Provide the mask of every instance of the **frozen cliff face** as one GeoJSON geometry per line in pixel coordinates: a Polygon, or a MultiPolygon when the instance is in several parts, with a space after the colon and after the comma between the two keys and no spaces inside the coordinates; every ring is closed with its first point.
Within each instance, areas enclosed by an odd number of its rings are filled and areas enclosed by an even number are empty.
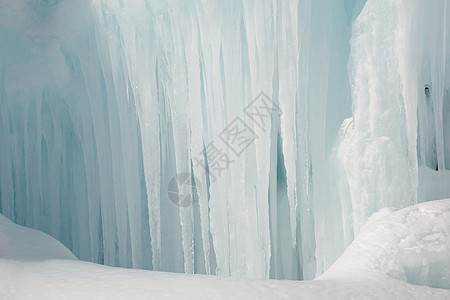
{"type": "Polygon", "coordinates": [[[0,9],[1,18],[1,56],[0,105],[1,209],[3,214],[18,223],[45,231],[58,238],[80,258],[115,265],[149,267],[151,258],[147,204],[147,197],[143,180],[142,155],[133,98],[124,97],[128,87],[125,74],[121,77],[114,72],[119,63],[112,63],[109,54],[116,47],[96,38],[98,23],[93,17],[90,6],[85,2],[76,3],[71,1],[2,1],[0,9]]]}
{"type": "Polygon", "coordinates": [[[448,14],[447,1],[359,1],[309,0],[287,1],[143,1],[88,0],[78,1],[1,1],[0,12],[0,212],[17,223],[45,231],[60,240],[81,259],[112,265],[168,271],[264,278],[310,279],[321,273],[340,255],[372,213],[386,206],[400,208],[422,201],[449,196],[450,134],[447,59],[448,14]]]}
{"type": "Polygon", "coordinates": [[[447,38],[449,31],[447,1],[428,3],[421,1],[410,2],[398,1],[369,1],[352,25],[351,54],[349,61],[349,73],[352,81],[353,117],[343,123],[337,155],[346,174],[348,189],[352,201],[353,229],[357,231],[364,223],[368,213],[387,206],[407,206],[418,201],[437,199],[448,193],[449,178],[447,161],[450,154],[448,147],[450,132],[448,126],[450,98],[448,92],[450,75],[447,64],[447,58],[450,53],[447,38]]]}

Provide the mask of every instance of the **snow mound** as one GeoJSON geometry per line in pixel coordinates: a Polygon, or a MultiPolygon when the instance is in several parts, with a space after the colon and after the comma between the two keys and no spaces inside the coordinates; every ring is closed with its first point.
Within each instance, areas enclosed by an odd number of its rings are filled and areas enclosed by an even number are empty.
{"type": "Polygon", "coordinates": [[[438,278],[442,270],[448,274],[448,240],[450,199],[422,204],[381,217],[390,211],[386,210],[371,219],[372,223],[364,227],[360,235],[339,260],[320,280],[299,281],[279,280],[254,280],[202,275],[192,275],[110,267],[78,260],[60,243],[44,233],[17,225],[0,215],[0,284],[0,299],[31,299],[35,300],[64,299],[196,299],[332,299],[428,299],[439,300],[450,299],[450,290],[411,285],[391,277],[399,278],[413,282],[412,278],[424,278],[428,275],[428,285],[438,285],[446,281],[438,278]],[[429,263],[428,272],[424,272],[423,267],[417,271],[414,267],[425,260],[429,263]],[[438,262],[442,269],[437,269],[438,262]]]}
{"type": "Polygon", "coordinates": [[[0,214],[0,259],[4,259],[26,261],[40,261],[54,259],[68,259],[73,260],[77,258],[63,245],[59,241],[40,231],[18,226],[0,214]]]}
{"type": "Polygon", "coordinates": [[[356,274],[355,270],[368,269],[383,272],[392,277],[414,284],[450,289],[450,199],[445,199],[418,204],[387,215],[367,224],[349,247],[323,277],[328,278],[339,276],[346,273],[356,274]]]}

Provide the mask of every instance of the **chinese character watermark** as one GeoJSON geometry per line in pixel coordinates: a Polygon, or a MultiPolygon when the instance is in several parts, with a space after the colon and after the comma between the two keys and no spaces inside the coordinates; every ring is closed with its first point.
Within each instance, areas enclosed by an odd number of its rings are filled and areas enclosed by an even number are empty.
{"type": "Polygon", "coordinates": [[[256,140],[257,136],[250,127],[246,125],[246,124],[241,118],[237,117],[219,134],[219,138],[238,156],[239,156],[256,140]]]}
{"type": "Polygon", "coordinates": [[[192,159],[195,161],[195,167],[200,166],[205,170],[204,174],[208,173],[211,181],[214,182],[222,173],[222,171],[225,171],[234,160],[231,160],[228,155],[223,149],[216,147],[213,140],[200,154],[192,159]]]}
{"type": "Polygon", "coordinates": [[[200,181],[193,175],[189,173],[180,173],[172,178],[168,185],[168,194],[169,198],[172,202],[178,206],[183,207],[188,207],[193,205],[195,200],[197,200],[201,195],[202,190],[200,181]]]}
{"type": "Polygon", "coordinates": [[[268,95],[262,92],[244,109],[244,113],[253,119],[254,123],[260,127],[264,132],[267,125],[267,120],[271,119],[272,113],[277,113],[281,116],[281,111],[278,105],[277,105],[270,99],[268,95]]]}
{"type": "MultiPolygon", "coordinates": [[[[218,136],[226,148],[228,148],[237,159],[244,153],[247,148],[251,146],[258,137],[253,128],[258,128],[265,133],[273,114],[281,115],[282,113],[278,105],[272,101],[270,97],[262,91],[249,105],[244,108],[243,113],[251,119],[253,124],[248,124],[241,117],[236,117],[218,136]]],[[[197,168],[200,167],[204,170],[204,174],[208,175],[210,182],[215,182],[229,167],[236,160],[230,158],[228,150],[216,145],[213,141],[206,146],[203,151],[193,158],[193,162],[197,168]]],[[[200,198],[201,192],[201,185],[198,179],[190,173],[180,173],[171,180],[168,187],[169,198],[177,205],[183,207],[193,206],[194,200],[191,195],[196,193],[200,198]],[[179,188],[183,190],[185,194],[179,192],[179,188]]]]}

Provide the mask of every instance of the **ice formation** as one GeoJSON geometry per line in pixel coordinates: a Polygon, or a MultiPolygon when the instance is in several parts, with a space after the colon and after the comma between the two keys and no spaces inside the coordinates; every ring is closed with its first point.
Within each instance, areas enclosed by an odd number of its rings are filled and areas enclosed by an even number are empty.
{"type": "Polygon", "coordinates": [[[110,265],[168,271],[260,278],[310,279],[324,272],[347,247],[373,213],[384,207],[402,208],[420,202],[450,196],[450,77],[447,64],[450,9],[446,0],[428,2],[417,0],[278,0],[274,1],[150,0],[90,0],[74,1],[42,0],[2,0],[0,10],[0,212],[18,224],[42,230],[57,238],[81,259],[110,265]],[[192,206],[176,206],[169,198],[167,187],[175,174],[194,174],[199,186],[179,185],[179,192],[194,199],[192,206]],[[224,131],[241,122],[257,138],[236,154],[224,138],[224,131]],[[260,107],[253,105],[267,94],[266,118],[257,118],[260,107]],[[226,170],[217,175],[217,153],[230,160],[226,170]]]}

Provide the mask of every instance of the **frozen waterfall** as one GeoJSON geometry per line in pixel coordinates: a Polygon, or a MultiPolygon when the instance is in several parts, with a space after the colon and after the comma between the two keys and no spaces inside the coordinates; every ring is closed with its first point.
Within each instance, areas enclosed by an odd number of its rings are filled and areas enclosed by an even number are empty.
{"type": "Polygon", "coordinates": [[[19,224],[41,230],[60,240],[81,259],[109,265],[157,270],[254,278],[311,279],[323,273],[351,242],[373,212],[385,207],[403,208],[419,202],[450,196],[450,8],[447,0],[252,0],[133,0],[0,0],[0,213],[19,224]],[[172,201],[183,195],[184,203],[172,201]]]}

